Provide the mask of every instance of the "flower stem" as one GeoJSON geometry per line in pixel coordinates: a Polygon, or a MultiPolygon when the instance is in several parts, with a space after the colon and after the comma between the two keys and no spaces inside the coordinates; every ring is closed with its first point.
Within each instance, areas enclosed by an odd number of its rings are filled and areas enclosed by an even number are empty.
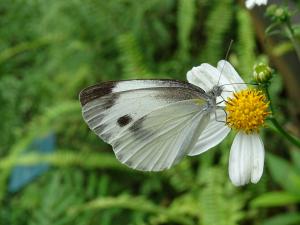
{"type": "Polygon", "coordinates": [[[286,32],[288,37],[292,43],[296,52],[299,62],[300,62],[300,46],[296,39],[295,38],[294,31],[290,23],[290,22],[287,21],[284,25],[284,28],[286,32]]]}
{"type": "MultiPolygon", "coordinates": [[[[284,129],[279,123],[275,117],[273,116],[272,115],[269,119],[274,126],[274,127],[279,134],[286,139],[291,143],[297,147],[300,148],[300,140],[297,138],[291,135],[287,132],[284,129]]],[[[264,87],[266,95],[270,102],[270,109],[273,115],[273,113],[274,113],[272,104],[268,89],[268,85],[264,87]]]]}
{"type": "Polygon", "coordinates": [[[266,94],[270,104],[269,103],[270,110],[272,113],[273,115],[274,112],[271,99],[270,96],[268,88],[269,87],[269,83],[267,83],[263,88],[266,94]]]}
{"type": "Polygon", "coordinates": [[[269,119],[274,126],[277,132],[291,143],[297,147],[300,148],[300,140],[297,138],[291,135],[283,129],[283,128],[279,123],[274,117],[273,117],[269,118],[269,119]]]}

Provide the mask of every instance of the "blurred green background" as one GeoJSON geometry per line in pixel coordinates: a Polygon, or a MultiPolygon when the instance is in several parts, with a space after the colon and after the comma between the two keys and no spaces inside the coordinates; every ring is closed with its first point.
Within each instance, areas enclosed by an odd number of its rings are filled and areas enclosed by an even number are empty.
{"type": "MultiPolygon", "coordinates": [[[[156,173],[141,173],[127,168],[116,160],[111,148],[90,131],[82,119],[78,95],[81,89],[101,81],[140,78],[172,78],[184,80],[187,70],[206,61],[214,65],[225,56],[230,40],[235,39],[229,59],[246,81],[250,81],[253,65],[261,60],[267,62],[274,57],[263,47],[267,40],[259,38],[259,23],[252,18],[263,14],[264,8],[251,11],[245,9],[243,1],[220,0],[116,0],[112,1],[90,0],[83,1],[77,0],[16,0],[10,1],[0,0],[0,199],[0,225],[57,225],[80,224],[101,225],[124,224],[137,225],[180,224],[223,225],[246,224],[281,225],[300,224],[300,152],[270,130],[264,130],[264,141],[267,154],[264,174],[259,184],[236,188],[230,183],[228,175],[228,157],[233,135],[229,137],[211,151],[195,157],[187,157],[178,165],[167,171],[156,173]]],[[[295,59],[292,51],[281,51],[285,45],[279,45],[277,53],[274,66],[277,73],[272,82],[271,94],[279,121],[295,134],[299,132],[298,115],[293,96],[300,97],[297,91],[291,96],[289,86],[290,78],[281,73],[282,65],[289,68],[294,66],[284,60],[283,53],[290,54],[295,59]]],[[[299,67],[297,63],[296,70],[291,76],[299,80],[299,67]]],[[[295,10],[300,4],[294,1],[295,10]]]]}

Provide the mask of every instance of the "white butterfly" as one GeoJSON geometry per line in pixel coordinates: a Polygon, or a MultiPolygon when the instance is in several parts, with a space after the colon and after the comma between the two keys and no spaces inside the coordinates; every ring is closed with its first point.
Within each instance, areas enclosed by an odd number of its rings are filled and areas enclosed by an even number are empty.
{"type": "MultiPolygon", "coordinates": [[[[83,117],[88,126],[101,138],[112,146],[117,159],[131,168],[144,171],[160,171],[169,168],[180,161],[186,155],[197,155],[218,144],[228,133],[230,129],[215,119],[221,117],[224,121],[226,117],[223,110],[218,110],[218,101],[222,100],[221,95],[229,95],[223,91],[223,84],[228,84],[232,82],[240,82],[239,75],[231,77],[233,67],[225,61],[220,61],[217,69],[208,64],[204,64],[189,71],[187,77],[190,83],[173,80],[143,80],[111,81],[88,87],[80,92],[80,99],[83,117]],[[221,69],[224,75],[220,76],[221,69]],[[210,90],[206,89],[209,85],[210,90]]],[[[232,86],[228,91],[235,91],[232,86]]]]}

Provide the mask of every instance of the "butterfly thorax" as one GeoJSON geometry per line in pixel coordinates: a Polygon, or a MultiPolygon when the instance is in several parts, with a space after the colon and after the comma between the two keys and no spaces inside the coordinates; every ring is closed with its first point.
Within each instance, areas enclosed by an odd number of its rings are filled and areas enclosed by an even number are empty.
{"type": "Polygon", "coordinates": [[[208,110],[211,110],[216,108],[217,102],[216,103],[217,97],[221,96],[222,93],[224,88],[222,86],[216,85],[211,89],[211,90],[207,92],[208,97],[209,95],[208,104],[208,110]]]}
{"type": "Polygon", "coordinates": [[[207,92],[208,95],[214,98],[216,98],[220,96],[221,96],[222,93],[224,88],[222,87],[224,86],[215,85],[211,90],[207,92]]]}

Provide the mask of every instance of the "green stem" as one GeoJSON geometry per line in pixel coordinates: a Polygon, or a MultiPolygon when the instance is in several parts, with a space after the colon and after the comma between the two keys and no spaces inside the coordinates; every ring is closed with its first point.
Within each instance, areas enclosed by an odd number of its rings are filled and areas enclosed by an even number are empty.
{"type": "Polygon", "coordinates": [[[297,147],[300,148],[300,140],[297,138],[291,135],[282,128],[282,127],[277,120],[273,117],[272,116],[269,120],[271,121],[275,128],[278,133],[285,138],[291,143],[297,147]]]}
{"type": "Polygon", "coordinates": [[[292,27],[290,23],[288,22],[287,21],[284,25],[284,28],[286,32],[288,37],[292,43],[296,52],[299,62],[300,62],[300,46],[296,39],[295,38],[294,32],[292,27]]]}
{"type": "MultiPolygon", "coordinates": [[[[274,127],[279,134],[283,137],[285,138],[291,143],[299,148],[300,148],[300,140],[297,138],[291,135],[283,129],[283,128],[276,119],[276,118],[272,116],[269,119],[274,126],[274,127]]],[[[274,112],[271,100],[268,89],[268,85],[264,87],[266,95],[270,102],[270,109],[273,114],[274,112]]]]}
{"type": "Polygon", "coordinates": [[[267,83],[265,87],[264,85],[264,89],[268,99],[270,103],[269,106],[271,112],[274,113],[274,112],[273,108],[272,103],[268,89],[269,85],[269,82],[268,85],[267,83]]]}

